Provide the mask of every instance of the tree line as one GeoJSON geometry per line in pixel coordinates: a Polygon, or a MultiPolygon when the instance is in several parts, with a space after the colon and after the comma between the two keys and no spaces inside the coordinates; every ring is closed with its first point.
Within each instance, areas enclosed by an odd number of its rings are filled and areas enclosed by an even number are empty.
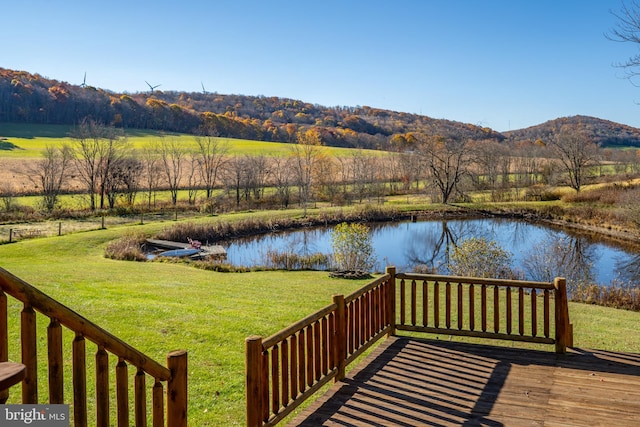
{"type": "MultiPolygon", "coordinates": [[[[86,194],[88,210],[127,208],[156,209],[159,191],[168,192],[171,206],[182,204],[200,207],[210,212],[263,206],[287,208],[297,204],[305,209],[317,200],[339,205],[362,201],[375,202],[394,194],[426,194],[434,201],[444,203],[465,200],[472,191],[486,191],[493,202],[540,197],[534,189],[550,185],[567,185],[578,192],[598,174],[614,174],[629,180],[640,172],[639,151],[602,149],[578,128],[565,126],[550,144],[526,142],[515,146],[497,142],[418,135],[413,148],[379,153],[354,150],[350,156],[331,156],[325,148],[322,135],[312,129],[298,133],[286,156],[230,155],[228,141],[208,134],[194,136],[195,148],[190,149],[171,136],[158,137],[153,143],[139,150],[134,150],[120,129],[85,119],[72,133],[73,142],[68,145],[46,148],[42,159],[32,162],[25,175],[40,195],[42,209],[51,212],[58,208],[61,195],[71,192],[86,194]],[[603,172],[606,163],[609,169],[603,172]]],[[[16,192],[6,182],[0,196],[10,197],[16,192]]]]}

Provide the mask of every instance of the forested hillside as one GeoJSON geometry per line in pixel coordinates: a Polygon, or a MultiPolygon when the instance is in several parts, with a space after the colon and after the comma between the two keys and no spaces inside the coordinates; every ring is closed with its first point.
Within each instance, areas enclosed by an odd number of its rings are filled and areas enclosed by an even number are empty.
{"type": "Polygon", "coordinates": [[[585,135],[587,135],[596,143],[603,147],[628,146],[633,146],[640,147],[640,129],[602,119],[586,116],[579,116],[564,117],[545,122],[535,126],[503,133],[509,141],[517,142],[524,141],[541,141],[545,143],[553,140],[563,126],[568,125],[582,129],[585,135]]]}
{"type": "Polygon", "coordinates": [[[640,145],[640,130],[623,125],[591,117],[579,116],[554,120],[541,125],[502,134],[486,127],[430,117],[363,106],[343,106],[327,107],[287,98],[220,94],[204,92],[182,92],[153,90],[131,94],[117,93],[83,84],[74,85],[27,72],[0,68],[0,122],[77,125],[86,117],[107,125],[128,129],[148,129],[279,142],[295,142],[299,131],[313,128],[319,133],[324,144],[333,146],[387,149],[410,147],[418,135],[436,136],[477,140],[508,141],[512,142],[541,140],[546,141],[553,137],[563,124],[579,124],[602,145],[640,145]]]}

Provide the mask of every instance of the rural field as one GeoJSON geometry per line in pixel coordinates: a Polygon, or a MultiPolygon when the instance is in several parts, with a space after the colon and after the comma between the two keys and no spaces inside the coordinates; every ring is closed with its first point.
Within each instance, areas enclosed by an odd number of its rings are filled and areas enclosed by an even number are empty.
{"type": "MultiPolygon", "coordinates": [[[[44,222],[33,218],[0,224],[0,267],[22,279],[161,363],[172,350],[185,349],[188,353],[189,424],[200,426],[241,425],[245,424],[244,367],[245,338],[252,335],[268,336],[330,303],[333,294],[349,294],[368,281],[330,278],[326,271],[259,271],[228,273],[201,270],[185,262],[136,262],[107,259],[104,255],[106,245],[124,236],[141,235],[152,237],[177,224],[230,223],[243,220],[270,221],[280,218],[326,217],[334,213],[371,209],[375,204],[401,212],[435,212],[440,216],[451,210],[494,212],[537,212],[552,218],[616,229],[624,228],[610,202],[599,212],[590,207],[610,193],[609,183],[585,185],[579,199],[575,191],[564,185],[547,185],[544,190],[553,196],[550,200],[513,200],[482,204],[494,195],[495,189],[468,189],[467,198],[452,204],[432,203],[432,195],[425,194],[424,176],[416,185],[422,189],[338,205],[329,200],[315,201],[302,209],[298,202],[286,209],[230,209],[209,215],[194,208],[179,212],[168,204],[168,190],[158,191],[158,198],[169,207],[167,212],[129,212],[123,216],[106,210],[89,216],[85,194],[61,194],[59,202],[65,209],[86,212],[88,216],[54,218],[44,222]],[[17,230],[23,233],[9,245],[7,235],[17,230]]],[[[570,317],[574,326],[576,347],[640,353],[640,313],[586,304],[570,303],[570,317]]],[[[65,126],[38,126],[0,125],[0,135],[4,149],[0,150],[0,181],[29,186],[24,171],[41,157],[47,145],[74,144],[65,126]]],[[[229,158],[290,155],[291,144],[232,139],[218,139],[229,144],[229,158]]],[[[19,338],[20,306],[14,301],[10,301],[10,360],[20,361],[19,338]]],[[[142,150],[161,138],[161,133],[152,131],[136,131],[127,136],[133,147],[142,150]]],[[[36,210],[41,195],[16,196],[20,207],[36,210]]],[[[363,151],[343,148],[321,147],[333,156],[351,157],[363,151]]],[[[195,138],[184,133],[164,137],[177,139],[183,147],[195,150],[195,138]]],[[[47,319],[38,317],[39,336],[46,336],[47,319]]],[[[71,354],[65,354],[65,376],[71,377],[71,354]]],[[[45,362],[39,376],[42,390],[46,390],[45,362]]],[[[355,184],[339,186],[342,191],[359,191],[355,184]]],[[[89,365],[97,348],[87,347],[89,365]]],[[[180,189],[178,196],[181,201],[188,197],[187,189],[180,189]]],[[[66,349],[74,337],[68,332],[64,337],[66,349]]],[[[93,378],[89,378],[88,395],[92,397],[93,378]]],[[[45,360],[44,345],[40,345],[39,357],[45,360]]],[[[13,394],[8,403],[20,401],[18,394],[13,394]]],[[[384,157],[386,152],[373,152],[372,157],[384,157]]],[[[616,194],[625,194],[626,189],[618,185],[616,194]]],[[[65,393],[71,395],[71,383],[67,382],[65,393]]]]}

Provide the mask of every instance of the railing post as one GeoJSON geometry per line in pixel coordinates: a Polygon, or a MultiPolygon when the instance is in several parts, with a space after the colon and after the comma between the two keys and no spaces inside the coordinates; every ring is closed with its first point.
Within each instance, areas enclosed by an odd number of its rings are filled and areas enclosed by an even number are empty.
{"type": "MultiPolygon", "coordinates": [[[[7,297],[3,290],[0,288],[0,362],[4,362],[8,361],[8,312],[7,297]]],[[[0,401],[6,401],[9,396],[9,390],[8,389],[4,390],[0,390],[0,401]]]]}
{"type": "Polygon", "coordinates": [[[389,282],[387,300],[386,314],[390,327],[389,331],[388,336],[394,336],[396,333],[396,266],[386,266],[386,273],[390,275],[389,282]]]}
{"type": "Polygon", "coordinates": [[[167,387],[167,427],[187,427],[187,352],[183,350],[177,350],[169,353],[167,357],[167,366],[171,373],[171,377],[168,382],[167,387]]]}
{"type": "Polygon", "coordinates": [[[22,384],[22,404],[34,404],[38,403],[37,358],[36,314],[33,308],[26,303],[21,313],[21,335],[22,357],[22,362],[26,367],[26,376],[22,384]]]}
{"type": "Polygon", "coordinates": [[[347,322],[346,321],[346,308],[344,296],[340,294],[338,295],[333,295],[333,301],[337,306],[335,319],[334,354],[336,362],[337,373],[334,382],[342,381],[345,377],[346,357],[347,322]]]}
{"type": "Polygon", "coordinates": [[[573,343],[571,327],[569,320],[567,291],[566,288],[566,278],[554,278],[555,298],[555,326],[556,330],[555,339],[556,353],[566,353],[567,346],[571,346],[573,343]]]}
{"type": "Polygon", "coordinates": [[[245,386],[246,400],[246,423],[247,427],[257,427],[262,425],[262,417],[263,411],[262,404],[263,400],[261,394],[262,389],[261,384],[262,372],[262,337],[258,336],[251,336],[245,339],[245,368],[246,382],[245,386]]]}

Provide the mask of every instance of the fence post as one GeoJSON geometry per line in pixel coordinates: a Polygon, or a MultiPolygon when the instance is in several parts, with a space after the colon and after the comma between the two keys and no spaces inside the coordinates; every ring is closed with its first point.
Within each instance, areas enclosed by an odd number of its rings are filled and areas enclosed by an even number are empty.
{"type": "Polygon", "coordinates": [[[171,377],[168,382],[167,387],[167,427],[187,427],[187,352],[183,350],[177,350],[169,353],[167,357],[167,366],[171,373],[171,377]]]}
{"type": "Polygon", "coordinates": [[[555,336],[556,344],[556,353],[566,353],[566,347],[572,345],[571,326],[569,321],[568,304],[566,285],[566,279],[558,277],[554,279],[555,297],[555,324],[556,332],[555,336]]]}
{"type": "Polygon", "coordinates": [[[386,309],[387,313],[386,314],[390,327],[389,331],[388,336],[394,336],[396,333],[396,266],[386,266],[386,273],[390,275],[389,282],[387,300],[388,301],[386,309]]]}
{"type": "Polygon", "coordinates": [[[246,380],[245,388],[246,398],[246,423],[247,427],[257,427],[262,425],[262,417],[263,411],[262,404],[263,400],[261,395],[262,389],[261,384],[262,372],[262,337],[256,335],[245,338],[245,370],[246,380]]]}
{"type": "Polygon", "coordinates": [[[337,373],[334,378],[334,382],[338,382],[344,380],[345,376],[346,360],[346,344],[347,334],[346,309],[344,295],[339,294],[337,295],[333,295],[333,302],[337,305],[335,321],[334,349],[333,350],[336,363],[337,373]]]}
{"type": "Polygon", "coordinates": [[[12,243],[13,234],[13,230],[11,227],[9,230],[9,243],[12,243]]]}

